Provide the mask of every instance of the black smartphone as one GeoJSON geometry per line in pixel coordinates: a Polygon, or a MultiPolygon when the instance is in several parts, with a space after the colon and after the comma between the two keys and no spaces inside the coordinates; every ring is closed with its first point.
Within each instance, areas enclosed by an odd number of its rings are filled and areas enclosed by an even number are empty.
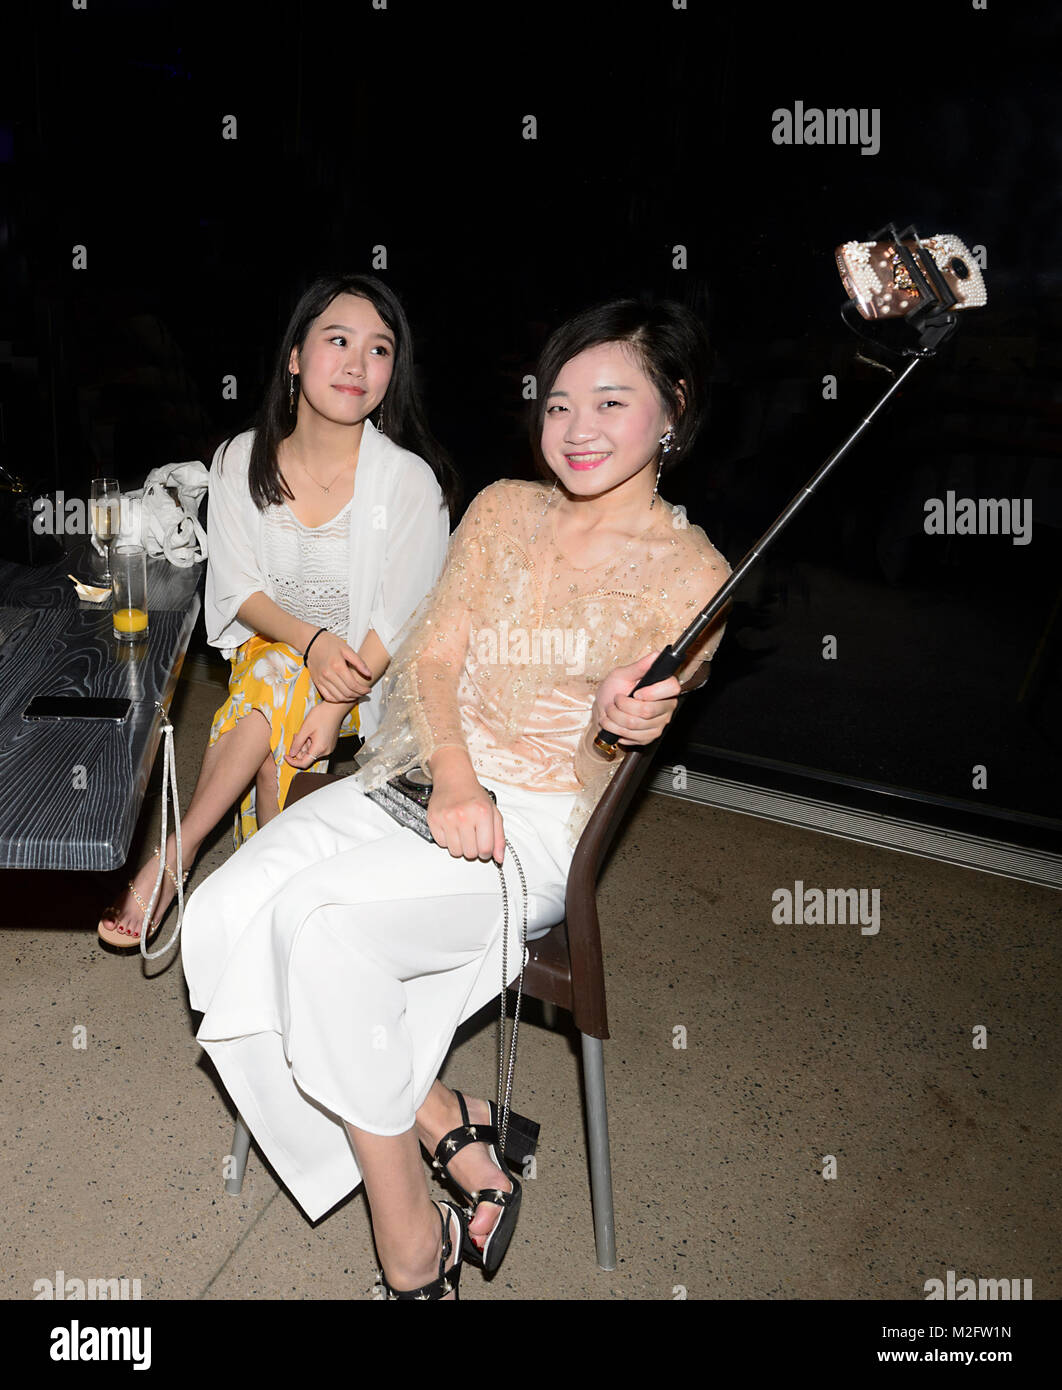
{"type": "Polygon", "coordinates": [[[27,720],[58,721],[89,719],[122,722],[127,718],[133,703],[127,698],[114,698],[79,696],[37,696],[22,713],[22,718],[27,720]]]}

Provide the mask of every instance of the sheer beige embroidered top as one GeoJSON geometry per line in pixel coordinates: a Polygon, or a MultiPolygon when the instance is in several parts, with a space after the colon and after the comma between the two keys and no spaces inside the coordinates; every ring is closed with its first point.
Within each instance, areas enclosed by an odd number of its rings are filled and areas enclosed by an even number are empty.
{"type": "MultiPolygon", "coordinates": [[[[361,751],[356,782],[364,791],[429,759],[437,748],[454,744],[465,748],[479,777],[532,790],[577,794],[567,830],[573,846],[624,753],[610,763],[593,749],[592,705],[599,683],[615,667],[627,665],[675,640],[729,575],[731,567],[701,530],[659,497],[642,534],[616,549],[611,558],[589,569],[575,568],[559,548],[554,527],[556,496],[548,484],[504,479],[485,488],[473,501],[451,539],[445,568],[437,585],[411,617],[383,681],[383,716],[380,726],[361,751]]],[[[724,628],[716,622],[679,674],[681,680],[716,650],[724,628]]]]}

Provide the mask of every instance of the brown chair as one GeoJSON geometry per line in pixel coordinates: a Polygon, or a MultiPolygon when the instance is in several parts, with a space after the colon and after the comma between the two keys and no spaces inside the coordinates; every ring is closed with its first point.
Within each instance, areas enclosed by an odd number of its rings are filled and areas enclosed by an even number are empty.
{"type": "MultiPolygon", "coordinates": [[[[657,745],[628,750],[580,836],[568,873],[564,919],[528,945],[529,958],[524,975],[524,993],[551,1008],[558,1005],[569,1011],[581,1036],[592,1203],[598,1264],[604,1271],[616,1268],[615,1230],[602,1043],[608,1036],[604,973],[596,890],[604,860],[627,810],[647,774],[657,745]]],[[[226,1192],[236,1196],[240,1193],[250,1136],[238,1115],[232,1150],[235,1172],[225,1185],[226,1192]]],[[[339,775],[302,773],[294,777],[285,805],[339,779],[339,775]]],[[[710,669],[705,661],[682,686],[683,695],[705,683],[710,669]]]]}

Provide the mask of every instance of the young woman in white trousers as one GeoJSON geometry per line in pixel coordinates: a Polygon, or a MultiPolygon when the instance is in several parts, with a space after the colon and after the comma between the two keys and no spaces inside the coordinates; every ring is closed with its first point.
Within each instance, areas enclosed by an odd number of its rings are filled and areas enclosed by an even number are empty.
{"type": "MultiPolygon", "coordinates": [[[[193,1009],[209,1011],[198,1035],[252,1134],[311,1221],[320,1218],[359,1184],[362,1175],[338,1117],[380,1136],[408,1132],[434,1083],[458,1025],[500,993],[502,908],[496,862],[452,857],[403,826],[344,779],[303,798],[266,826],[192,896],[186,909],[183,955],[193,1009]]],[[[493,783],[508,837],[516,847],[528,885],[528,935],[562,919],[570,851],[564,831],[574,798],[571,794],[541,794],[493,783]]],[[[520,965],[521,884],[509,855],[503,865],[510,898],[509,965],[514,976],[520,965]]]]}

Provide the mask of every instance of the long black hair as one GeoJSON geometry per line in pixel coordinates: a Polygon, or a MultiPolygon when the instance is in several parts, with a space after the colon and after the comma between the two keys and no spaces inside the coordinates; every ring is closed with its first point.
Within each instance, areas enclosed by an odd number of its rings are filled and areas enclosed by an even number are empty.
{"type": "MultiPolygon", "coordinates": [[[[433,470],[452,518],[459,500],[460,480],[448,454],[429,431],[416,386],[410,328],[403,307],[393,290],[375,277],[359,274],[334,274],[318,277],[303,293],[289,319],[255,423],[248,478],[252,500],[260,510],[291,497],[278,467],[278,446],[293,432],[297,417],[289,402],[289,363],[292,350],[303,348],[312,324],[338,295],[349,294],[368,299],[395,337],[395,356],[391,379],[384,399],[369,418],[378,429],[381,413],[385,414],[385,433],[398,446],[422,457],[433,470]]],[[[301,387],[297,374],[294,379],[296,397],[301,387]]]]}
{"type": "Polygon", "coordinates": [[[536,463],[547,479],[555,476],[541,454],[541,439],[548,397],[564,364],[585,350],[608,343],[628,344],[668,410],[674,409],[674,439],[671,451],[663,456],[662,473],[684,459],[702,425],[707,403],[709,375],[713,356],[708,335],[699,317],[685,306],[670,300],[647,302],[627,297],[592,306],[573,316],[554,331],[541,351],[536,372],[536,400],[529,417],[529,437],[536,463]]]}

